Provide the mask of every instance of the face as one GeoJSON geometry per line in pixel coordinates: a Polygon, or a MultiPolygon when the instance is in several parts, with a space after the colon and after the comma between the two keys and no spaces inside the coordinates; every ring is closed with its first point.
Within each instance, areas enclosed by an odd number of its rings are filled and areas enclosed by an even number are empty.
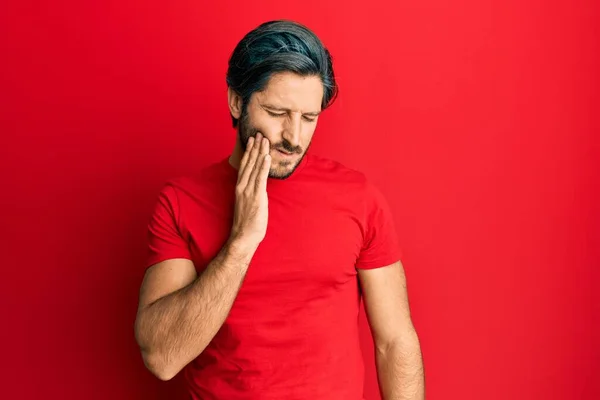
{"type": "Polygon", "coordinates": [[[255,136],[259,132],[270,141],[271,168],[268,177],[280,179],[286,179],[292,174],[304,157],[310,145],[317,123],[318,116],[321,110],[321,103],[323,95],[323,86],[320,78],[313,76],[304,77],[290,72],[274,74],[263,92],[256,92],[252,95],[246,111],[239,119],[239,140],[243,150],[246,150],[248,139],[255,136]]]}

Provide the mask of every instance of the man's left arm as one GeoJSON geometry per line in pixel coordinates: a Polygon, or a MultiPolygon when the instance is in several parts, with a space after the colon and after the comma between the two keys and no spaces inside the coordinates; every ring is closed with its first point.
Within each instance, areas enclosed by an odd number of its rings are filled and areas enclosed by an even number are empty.
{"type": "Polygon", "coordinates": [[[365,304],[365,308],[374,340],[376,365],[380,391],[383,400],[423,400],[425,396],[425,383],[423,363],[419,340],[411,319],[403,264],[399,261],[391,265],[385,267],[370,269],[359,269],[358,274],[362,288],[365,304]]]}

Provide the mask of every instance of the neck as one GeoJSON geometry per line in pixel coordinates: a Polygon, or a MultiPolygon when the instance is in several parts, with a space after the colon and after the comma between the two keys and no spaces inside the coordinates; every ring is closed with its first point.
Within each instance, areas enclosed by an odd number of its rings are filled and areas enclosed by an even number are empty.
{"type": "Polygon", "coordinates": [[[236,140],[233,151],[229,158],[229,163],[237,170],[239,170],[240,163],[243,156],[243,152],[240,141],[239,142],[239,137],[240,136],[236,135],[236,140]]]}

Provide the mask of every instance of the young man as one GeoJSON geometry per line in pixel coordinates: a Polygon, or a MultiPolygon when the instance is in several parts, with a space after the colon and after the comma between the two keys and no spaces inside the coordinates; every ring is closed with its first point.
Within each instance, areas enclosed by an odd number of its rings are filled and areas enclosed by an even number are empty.
{"type": "Polygon", "coordinates": [[[362,295],[376,346],[376,365],[383,399],[424,399],[424,377],[419,341],[411,320],[404,276],[396,234],[386,200],[361,174],[336,162],[307,152],[320,114],[334,99],[337,92],[331,57],[315,34],[300,24],[289,21],[274,21],[263,24],[246,35],[233,51],[227,75],[229,107],[238,136],[232,155],[192,176],[173,179],[162,190],[149,225],[149,256],[134,330],[146,365],[159,379],[168,380],[182,370],[192,399],[362,400],[363,396],[363,367],[357,322],[362,295]]]}

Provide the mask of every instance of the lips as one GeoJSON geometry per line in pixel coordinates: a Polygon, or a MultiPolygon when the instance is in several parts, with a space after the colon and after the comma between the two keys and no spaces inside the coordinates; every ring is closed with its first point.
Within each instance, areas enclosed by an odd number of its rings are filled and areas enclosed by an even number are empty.
{"type": "Polygon", "coordinates": [[[284,155],[285,155],[289,156],[295,154],[293,153],[289,153],[279,149],[277,149],[278,152],[284,155]]]}

